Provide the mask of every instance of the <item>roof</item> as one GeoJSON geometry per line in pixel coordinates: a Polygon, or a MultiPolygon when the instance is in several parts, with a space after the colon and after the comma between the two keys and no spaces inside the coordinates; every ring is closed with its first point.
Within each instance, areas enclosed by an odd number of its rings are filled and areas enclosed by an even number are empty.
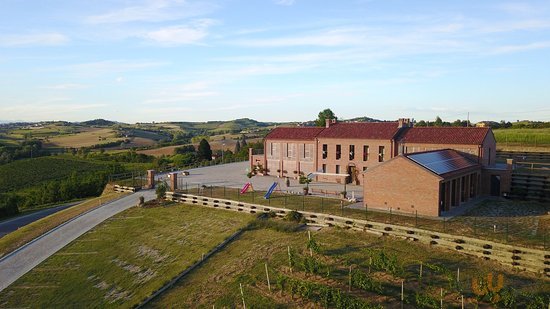
{"type": "Polygon", "coordinates": [[[416,143],[439,144],[456,144],[477,145],[481,145],[490,129],[486,127],[415,127],[409,128],[400,136],[400,141],[406,143],[416,143]]]}
{"type": "Polygon", "coordinates": [[[370,139],[391,140],[398,131],[399,130],[397,122],[375,122],[363,123],[360,122],[356,123],[341,123],[331,124],[329,128],[324,129],[318,136],[320,138],[335,138],[358,139],[370,139]]]}
{"type": "Polygon", "coordinates": [[[440,176],[453,172],[469,168],[478,167],[481,165],[463,156],[457,151],[449,149],[444,150],[440,150],[425,152],[415,153],[404,155],[409,159],[415,162],[421,166],[440,176]]]}
{"type": "Polygon", "coordinates": [[[325,129],[324,127],[277,127],[270,132],[266,137],[266,139],[291,140],[314,140],[319,133],[325,129]]]}

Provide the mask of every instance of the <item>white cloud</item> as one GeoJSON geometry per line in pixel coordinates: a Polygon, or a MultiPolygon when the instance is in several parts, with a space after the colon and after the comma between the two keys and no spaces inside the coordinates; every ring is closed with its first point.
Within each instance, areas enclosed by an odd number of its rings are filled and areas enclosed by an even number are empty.
{"type": "Polygon", "coordinates": [[[6,35],[0,35],[0,46],[11,47],[38,46],[47,46],[62,45],[70,40],[64,35],[59,33],[51,33],[42,33],[28,34],[6,35]]]}
{"type": "Polygon", "coordinates": [[[140,22],[140,21],[149,22],[158,22],[181,19],[205,14],[213,10],[217,7],[204,1],[198,2],[179,0],[151,0],[143,2],[139,5],[130,6],[108,12],[103,14],[91,16],[87,18],[87,22],[94,24],[115,23],[140,22]]]}
{"type": "Polygon", "coordinates": [[[275,3],[278,5],[290,6],[294,4],[295,2],[295,0],[275,0],[275,3]]]}
{"type": "Polygon", "coordinates": [[[75,64],[54,68],[54,70],[67,70],[73,73],[89,75],[95,75],[105,73],[117,73],[129,71],[133,71],[163,66],[169,63],[165,62],[145,60],[141,61],[115,60],[107,60],[101,61],[75,64]]]}
{"type": "Polygon", "coordinates": [[[195,82],[172,87],[167,87],[161,90],[161,91],[154,95],[154,98],[144,101],[145,104],[173,103],[203,99],[209,97],[217,96],[218,92],[211,90],[211,83],[202,81],[198,81],[200,82],[195,82]]]}
{"type": "Polygon", "coordinates": [[[199,42],[208,35],[208,28],[216,23],[216,21],[208,19],[200,19],[202,20],[197,20],[188,25],[182,25],[166,27],[155,31],[148,32],[143,36],[147,39],[154,42],[169,46],[191,44],[195,44],[199,42]]]}
{"type": "Polygon", "coordinates": [[[492,53],[495,54],[501,54],[512,53],[529,51],[542,49],[546,49],[550,48],[550,41],[543,41],[545,42],[526,43],[528,44],[511,45],[501,46],[494,49],[492,53]]]}
{"type": "Polygon", "coordinates": [[[61,84],[46,86],[40,87],[44,89],[58,90],[62,90],[81,89],[88,88],[88,86],[87,85],[71,83],[67,83],[65,84],[61,84]]]}
{"type": "Polygon", "coordinates": [[[361,43],[365,39],[365,34],[354,29],[350,30],[332,30],[319,33],[285,37],[263,39],[235,40],[236,45],[248,47],[284,47],[307,46],[314,46],[329,47],[347,45],[356,45],[361,43]]]}

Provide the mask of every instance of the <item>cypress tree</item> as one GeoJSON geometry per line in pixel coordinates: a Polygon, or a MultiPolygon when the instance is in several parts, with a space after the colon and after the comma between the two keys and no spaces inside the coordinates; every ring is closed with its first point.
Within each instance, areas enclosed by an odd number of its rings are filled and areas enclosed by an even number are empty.
{"type": "Polygon", "coordinates": [[[234,153],[239,153],[241,149],[241,145],[239,141],[237,140],[235,147],[234,153]]]}
{"type": "Polygon", "coordinates": [[[199,161],[200,160],[204,160],[211,161],[212,159],[212,151],[210,146],[207,140],[203,138],[200,142],[197,153],[199,161]]]}

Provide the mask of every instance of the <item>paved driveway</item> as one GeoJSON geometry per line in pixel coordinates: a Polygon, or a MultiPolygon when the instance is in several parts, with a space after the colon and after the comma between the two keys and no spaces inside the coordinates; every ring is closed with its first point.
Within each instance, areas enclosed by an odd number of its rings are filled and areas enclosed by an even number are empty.
{"type": "Polygon", "coordinates": [[[138,200],[138,196],[144,196],[146,200],[154,199],[155,195],[154,190],[147,190],[135,193],[107,204],[82,215],[56,228],[45,234],[28,244],[5,256],[0,259],[0,291],[1,291],[43,261],[83,234],[110,217],[137,204],[138,200]]]}
{"type": "Polygon", "coordinates": [[[1,237],[22,227],[33,222],[57,212],[78,204],[82,202],[75,202],[73,203],[65,204],[38,211],[25,215],[20,216],[0,222],[0,237],[1,237]]]}
{"type": "MultiPolygon", "coordinates": [[[[285,179],[272,176],[255,176],[249,179],[246,175],[249,167],[249,162],[240,162],[215,166],[192,169],[188,170],[191,174],[184,177],[180,171],[177,176],[180,184],[184,190],[186,182],[189,189],[198,187],[196,185],[219,186],[223,186],[237,188],[242,188],[246,182],[251,182],[256,190],[266,191],[274,182],[278,182],[281,186],[281,190],[298,193],[302,193],[304,185],[298,183],[298,180],[291,179],[291,184],[286,188],[285,179]]],[[[356,198],[362,198],[363,191],[361,186],[351,185],[346,185],[340,184],[311,182],[309,188],[329,190],[336,192],[340,192],[346,190],[351,197],[352,191],[356,198]]],[[[162,179],[166,179],[166,175],[162,175],[162,179]]]]}

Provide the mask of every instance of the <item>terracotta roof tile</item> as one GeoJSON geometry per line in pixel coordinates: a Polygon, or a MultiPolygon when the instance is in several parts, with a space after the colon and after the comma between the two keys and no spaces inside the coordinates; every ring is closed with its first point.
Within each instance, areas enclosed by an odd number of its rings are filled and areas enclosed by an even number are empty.
{"type": "Polygon", "coordinates": [[[398,122],[379,122],[361,123],[357,123],[339,123],[333,124],[321,132],[318,137],[321,138],[337,138],[360,139],[370,139],[391,140],[398,131],[398,122]]]}
{"type": "Polygon", "coordinates": [[[416,143],[439,144],[457,144],[478,145],[482,144],[486,136],[490,130],[490,128],[484,127],[475,128],[457,127],[414,127],[406,130],[400,137],[400,141],[406,143],[416,143]]]}
{"type": "Polygon", "coordinates": [[[289,140],[314,140],[319,133],[325,129],[324,127],[279,127],[272,130],[266,137],[266,139],[289,140]]]}

